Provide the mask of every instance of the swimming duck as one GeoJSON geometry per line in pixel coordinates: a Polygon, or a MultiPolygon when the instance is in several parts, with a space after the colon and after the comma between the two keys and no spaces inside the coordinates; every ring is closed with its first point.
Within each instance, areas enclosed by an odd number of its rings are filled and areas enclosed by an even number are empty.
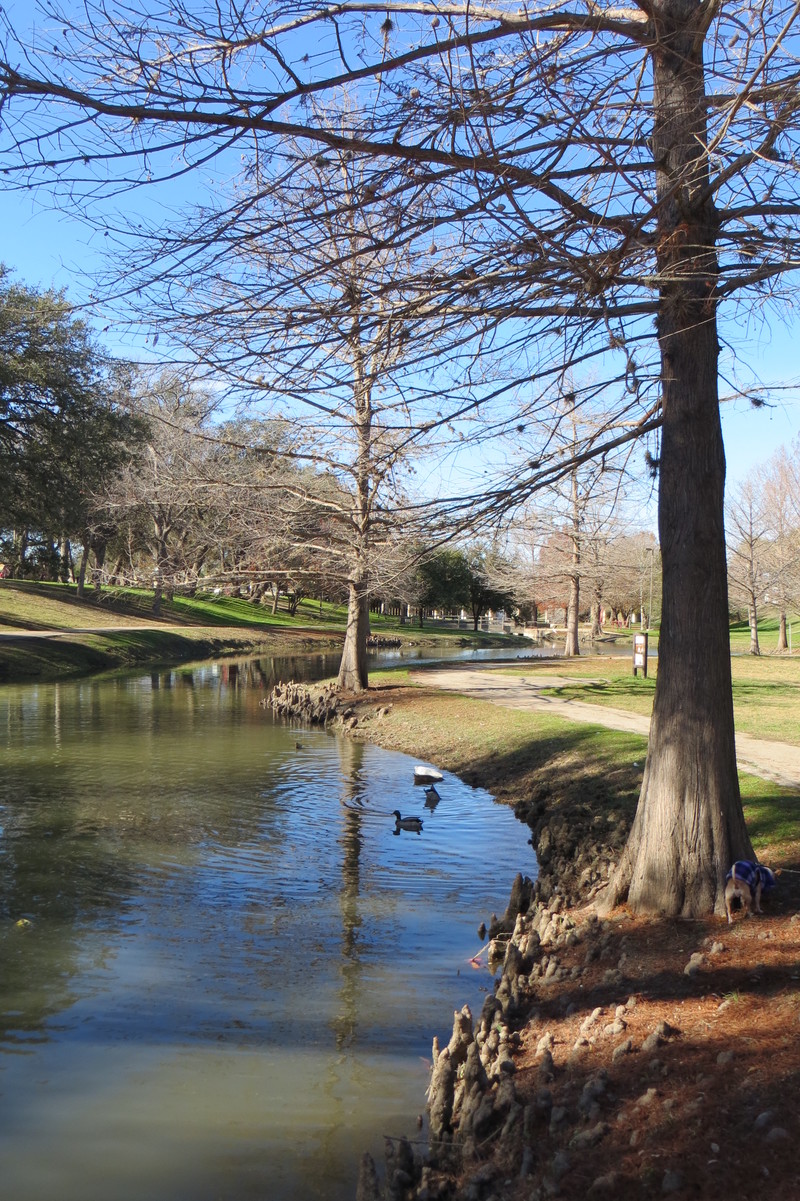
{"type": "Polygon", "coordinates": [[[399,809],[392,812],[396,822],[396,830],[403,829],[420,833],[422,829],[423,823],[421,818],[414,816],[402,817],[399,809]]]}
{"type": "Polygon", "coordinates": [[[439,793],[434,785],[430,785],[424,789],[426,799],[425,802],[427,808],[434,809],[440,800],[441,798],[439,793]]]}

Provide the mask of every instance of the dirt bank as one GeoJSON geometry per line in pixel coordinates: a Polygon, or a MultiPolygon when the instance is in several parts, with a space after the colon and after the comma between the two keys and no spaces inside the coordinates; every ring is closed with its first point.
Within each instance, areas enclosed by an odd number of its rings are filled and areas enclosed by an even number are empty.
{"type": "Polygon", "coordinates": [[[513,804],[519,817],[528,823],[541,866],[538,884],[517,880],[503,928],[495,931],[498,959],[495,986],[480,1014],[456,1013],[450,1046],[435,1048],[426,1127],[414,1142],[388,1143],[385,1169],[363,1162],[357,1201],[524,1201],[663,1197],[736,1201],[762,1188],[787,1197],[800,1196],[800,1173],[794,1148],[800,1129],[800,847],[783,843],[762,859],[785,870],[767,914],[751,920],[643,921],[620,909],[601,922],[591,909],[591,898],[606,879],[629,827],[638,788],[637,762],[607,775],[577,747],[545,740],[511,753],[492,755],[470,702],[425,688],[382,688],[350,704],[353,733],[436,762],[513,804]]]}

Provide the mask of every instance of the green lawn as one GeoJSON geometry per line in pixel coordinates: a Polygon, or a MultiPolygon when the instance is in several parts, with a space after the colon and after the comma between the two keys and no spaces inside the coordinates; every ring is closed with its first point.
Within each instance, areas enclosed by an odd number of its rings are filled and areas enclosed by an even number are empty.
{"type": "MultiPolygon", "coordinates": [[[[646,754],[645,737],[572,722],[547,713],[510,710],[456,693],[439,693],[421,680],[409,689],[406,670],[376,673],[371,678],[376,687],[398,685],[402,691],[374,733],[380,744],[423,757],[487,788],[499,799],[515,803],[519,798],[545,795],[550,809],[573,798],[589,804],[600,819],[622,810],[632,817],[640,789],[646,754]]],[[[800,794],[747,773],[739,773],[742,802],[754,848],[767,861],[800,862],[800,794]]]]}
{"type": "MultiPolygon", "coordinates": [[[[743,733],[800,745],[800,626],[798,626],[798,656],[733,654],[731,660],[736,728],[743,733]]],[[[651,712],[657,672],[657,658],[648,659],[648,678],[632,674],[632,656],[612,657],[587,654],[575,659],[538,661],[505,669],[516,674],[534,675],[539,680],[554,677],[569,677],[569,684],[554,683],[545,694],[567,700],[577,700],[645,715],[651,712]]],[[[777,635],[777,622],[766,623],[766,638],[777,635]]]]}
{"type": "MultiPolygon", "coordinates": [[[[163,601],[161,617],[152,616],[152,592],[134,589],[106,589],[98,596],[91,591],[79,601],[74,585],[0,580],[0,682],[31,679],[55,679],[115,668],[250,653],[269,647],[270,653],[340,646],[346,623],[346,607],[310,600],[302,601],[293,617],[286,610],[285,598],[277,614],[271,614],[271,606],[254,604],[242,598],[205,593],[163,601]],[[42,638],[5,639],[1,636],[18,631],[41,634],[42,638]],[[66,636],[46,637],[54,631],[69,631],[66,636]]],[[[400,637],[405,643],[499,645],[518,647],[521,639],[425,625],[424,629],[378,615],[372,615],[373,633],[400,637]]]]}
{"type": "MultiPolygon", "coordinates": [[[[89,588],[82,600],[77,599],[76,585],[0,579],[0,628],[34,630],[63,629],[84,629],[149,622],[156,624],[181,624],[197,626],[307,628],[344,631],[347,614],[346,606],[306,599],[300,602],[295,615],[290,615],[283,596],[277,614],[271,613],[271,604],[255,604],[245,598],[199,592],[193,597],[176,596],[173,600],[164,599],[160,618],[152,614],[152,591],[132,588],[105,589],[98,595],[89,588]]],[[[522,638],[476,632],[466,626],[461,629],[443,628],[427,620],[422,628],[417,624],[401,624],[397,618],[372,613],[370,619],[374,634],[394,634],[412,641],[474,641],[478,644],[496,643],[517,647],[523,646],[522,638]]]]}

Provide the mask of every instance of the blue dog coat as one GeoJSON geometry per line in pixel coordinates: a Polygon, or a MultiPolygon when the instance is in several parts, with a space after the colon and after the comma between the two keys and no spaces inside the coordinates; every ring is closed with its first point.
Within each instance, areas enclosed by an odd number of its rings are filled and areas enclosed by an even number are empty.
{"type": "Polygon", "coordinates": [[[771,869],[752,861],[737,861],[726,876],[726,880],[730,880],[733,876],[735,870],[736,879],[747,885],[754,896],[760,882],[762,893],[766,893],[774,887],[777,881],[775,876],[771,869]]]}

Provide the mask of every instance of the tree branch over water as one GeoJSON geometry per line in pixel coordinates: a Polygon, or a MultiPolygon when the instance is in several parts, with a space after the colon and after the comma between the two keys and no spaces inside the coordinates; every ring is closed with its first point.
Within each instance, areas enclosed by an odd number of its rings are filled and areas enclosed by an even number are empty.
{"type": "Polygon", "coordinates": [[[356,429],[378,429],[364,383],[394,390],[380,436],[396,455],[431,439],[469,448],[484,488],[439,489],[440,509],[458,520],[481,491],[483,515],[494,516],[592,456],[639,433],[657,467],[664,596],[659,671],[648,762],[637,820],[613,891],[639,908],[691,915],[719,906],[729,862],[751,851],[738,801],[730,675],[723,507],[725,465],[719,417],[720,338],[736,339],[738,314],[776,302],[799,262],[797,4],[650,0],[628,7],[594,2],[487,7],[465,4],[206,5],[133,5],[89,4],[83,24],[51,5],[28,45],[8,27],[1,75],[4,179],[12,187],[37,182],[107,222],[112,198],[193,172],[207,186],[205,210],[156,228],[136,217],[111,219],[113,242],[128,255],[123,273],[105,281],[105,295],[140,303],[238,387],[326,425],[326,438],[347,425],[341,405],[324,396],[345,360],[353,371],[356,429]],[[339,286],[319,305],[312,231],[321,218],[337,248],[326,269],[360,282],[384,253],[404,265],[352,295],[339,286]],[[573,409],[603,420],[559,461],[555,448],[567,396],[573,409]],[[313,202],[286,205],[294,179],[319,180],[313,202]],[[523,430],[534,465],[508,471],[523,430]],[[361,354],[380,345],[385,374],[370,375],[361,354]],[[315,304],[327,323],[324,337],[311,316],[315,304]],[[702,597],[703,625],[688,611],[702,597]],[[260,268],[244,270],[258,247],[260,268]]]}

